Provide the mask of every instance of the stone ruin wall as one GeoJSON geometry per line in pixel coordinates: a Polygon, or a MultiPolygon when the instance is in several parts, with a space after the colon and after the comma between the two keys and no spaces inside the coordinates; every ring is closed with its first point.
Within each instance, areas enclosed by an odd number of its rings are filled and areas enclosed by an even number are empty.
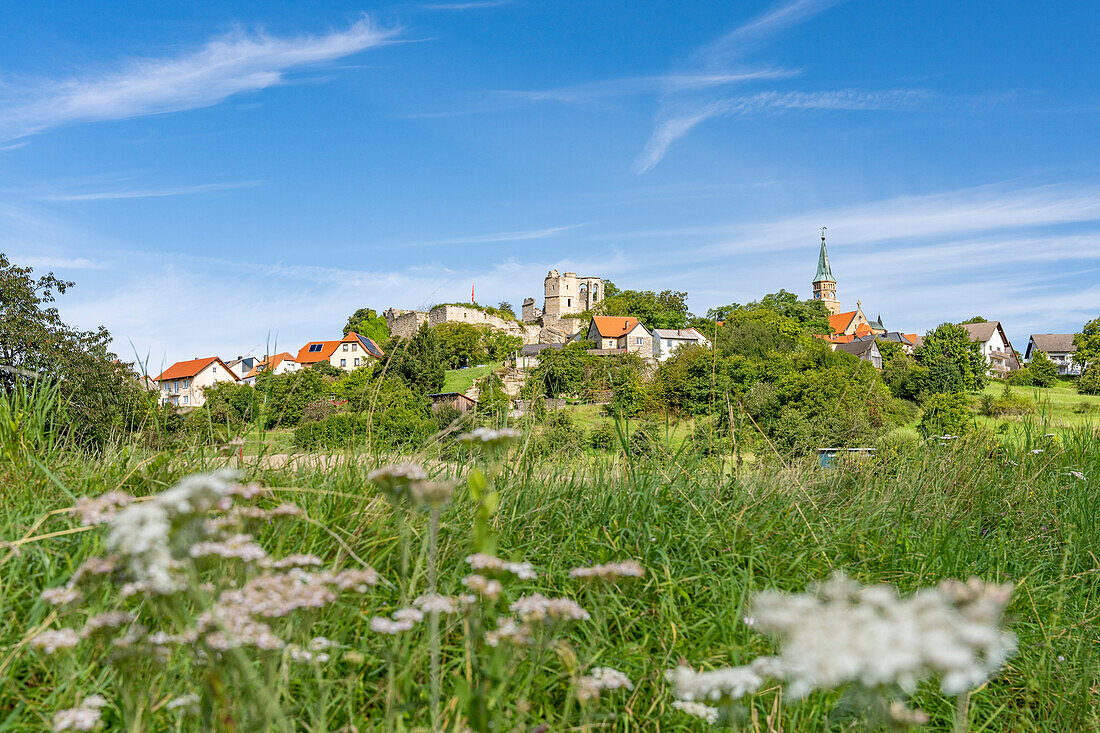
{"type": "Polygon", "coordinates": [[[459,322],[487,326],[522,338],[524,344],[539,343],[540,328],[538,324],[522,324],[514,320],[501,318],[475,308],[450,305],[439,305],[426,312],[391,308],[385,311],[384,315],[391,334],[411,339],[424,323],[435,326],[450,322],[459,322]]]}
{"type": "Polygon", "coordinates": [[[429,313],[412,310],[406,310],[391,308],[383,313],[391,334],[407,338],[412,338],[422,325],[429,321],[429,313]]]}

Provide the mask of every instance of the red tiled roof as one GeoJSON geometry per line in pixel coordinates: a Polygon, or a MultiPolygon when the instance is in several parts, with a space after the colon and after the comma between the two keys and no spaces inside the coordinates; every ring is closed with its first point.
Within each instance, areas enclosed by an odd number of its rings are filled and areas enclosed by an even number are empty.
{"type": "Polygon", "coordinates": [[[857,313],[857,311],[850,311],[829,316],[829,325],[833,333],[842,333],[848,326],[857,313]]]}
{"type": "Polygon", "coordinates": [[[619,338],[626,335],[638,325],[638,319],[633,317],[594,316],[592,322],[600,336],[604,338],[619,338]]]}
{"type": "Polygon", "coordinates": [[[902,334],[903,337],[907,339],[910,343],[915,345],[917,343],[918,335],[914,333],[912,334],[902,334]]]}
{"type": "Polygon", "coordinates": [[[266,358],[258,362],[245,376],[245,378],[250,378],[257,375],[266,368],[273,370],[277,368],[282,362],[287,360],[294,361],[294,357],[286,351],[279,354],[266,358]]]}
{"type": "Polygon", "coordinates": [[[178,362],[172,365],[153,381],[160,381],[194,377],[200,372],[213,362],[217,362],[226,369],[226,373],[236,379],[234,373],[216,356],[178,362]]]}
{"type": "Polygon", "coordinates": [[[863,336],[867,335],[871,333],[871,328],[866,324],[857,324],[855,331],[855,336],[863,336]]]}
{"type": "Polygon", "coordinates": [[[322,361],[327,361],[340,345],[341,341],[313,341],[308,343],[300,349],[296,357],[296,361],[301,364],[313,364],[322,361]],[[314,351],[310,351],[310,347],[320,345],[320,349],[314,351]]]}

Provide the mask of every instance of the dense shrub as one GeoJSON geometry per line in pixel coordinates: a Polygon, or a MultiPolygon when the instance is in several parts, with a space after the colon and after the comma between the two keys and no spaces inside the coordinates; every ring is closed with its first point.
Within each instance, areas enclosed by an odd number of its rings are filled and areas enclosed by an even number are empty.
{"type": "Polygon", "coordinates": [[[334,414],[322,420],[303,423],[295,429],[293,443],[296,448],[307,450],[341,448],[350,446],[358,439],[363,440],[367,433],[367,421],[365,416],[348,413],[334,414]]]}
{"type": "Polygon", "coordinates": [[[1092,395],[1100,395],[1100,365],[1095,365],[1089,367],[1076,381],[1076,389],[1079,394],[1092,395]]]}
{"type": "Polygon", "coordinates": [[[1046,388],[1051,387],[1055,384],[1058,378],[1058,368],[1049,358],[1045,352],[1036,349],[1027,367],[1029,373],[1033,384],[1037,386],[1046,388]]]}
{"type": "Polygon", "coordinates": [[[303,409],[300,423],[323,420],[335,414],[336,409],[332,402],[325,400],[319,400],[308,403],[303,409]]]}
{"type": "Polygon", "coordinates": [[[918,429],[924,437],[948,435],[962,436],[975,426],[969,397],[962,393],[936,393],[928,396],[925,400],[918,429]]]}
{"type": "Polygon", "coordinates": [[[603,422],[593,429],[589,436],[589,444],[593,449],[602,450],[612,450],[617,449],[621,446],[618,432],[613,423],[607,422],[603,422]]]}
{"type": "Polygon", "coordinates": [[[1025,397],[1011,391],[1007,382],[1001,395],[995,398],[991,395],[983,394],[980,399],[979,411],[985,416],[996,417],[1027,414],[1035,412],[1035,405],[1025,397]]]}

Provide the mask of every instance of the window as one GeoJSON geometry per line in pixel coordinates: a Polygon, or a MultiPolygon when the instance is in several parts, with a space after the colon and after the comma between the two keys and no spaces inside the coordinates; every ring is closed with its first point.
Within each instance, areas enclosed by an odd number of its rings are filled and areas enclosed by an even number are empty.
{"type": "Polygon", "coordinates": [[[341,367],[345,367],[346,365],[346,359],[340,359],[340,365],[341,367]]]}
{"type": "Polygon", "coordinates": [[[351,345],[351,351],[355,352],[356,350],[357,352],[357,344],[353,343],[351,345]]]}
{"type": "Polygon", "coordinates": [[[349,345],[346,343],[342,345],[342,351],[348,351],[349,345]]]}
{"type": "Polygon", "coordinates": [[[319,343],[309,344],[308,351],[310,353],[314,353],[322,351],[323,344],[319,343]]]}
{"type": "Polygon", "coordinates": [[[183,399],[183,404],[188,404],[188,396],[184,395],[182,399],[183,399]]]}
{"type": "Polygon", "coordinates": [[[359,366],[360,364],[360,360],[357,356],[353,361],[354,366],[359,366]]]}
{"type": "Polygon", "coordinates": [[[571,299],[567,299],[567,307],[570,307],[571,305],[571,299]]]}
{"type": "Polygon", "coordinates": [[[217,372],[217,366],[213,366],[212,368],[212,372],[216,374],[217,372]]]}
{"type": "Polygon", "coordinates": [[[636,345],[640,345],[639,346],[643,344],[643,338],[641,337],[636,337],[636,345]]]}

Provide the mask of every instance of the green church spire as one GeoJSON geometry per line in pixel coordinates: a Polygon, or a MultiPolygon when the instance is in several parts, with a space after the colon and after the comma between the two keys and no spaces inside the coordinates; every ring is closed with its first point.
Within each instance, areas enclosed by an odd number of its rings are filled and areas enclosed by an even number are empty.
{"type": "Polygon", "coordinates": [[[817,271],[814,282],[826,281],[835,282],[835,279],[832,274],[826,247],[825,242],[825,234],[826,228],[822,226],[821,246],[817,271]]]}

